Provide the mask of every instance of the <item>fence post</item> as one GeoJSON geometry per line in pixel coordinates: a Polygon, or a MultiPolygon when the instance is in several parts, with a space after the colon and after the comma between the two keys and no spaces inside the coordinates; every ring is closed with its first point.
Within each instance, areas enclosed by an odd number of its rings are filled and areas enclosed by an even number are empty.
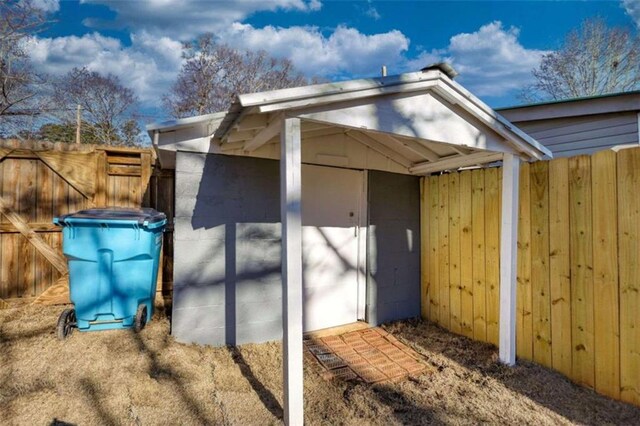
{"type": "Polygon", "coordinates": [[[516,355],[516,291],[518,216],[519,186],[519,178],[520,158],[505,152],[503,159],[502,204],[500,258],[500,296],[499,357],[500,361],[507,365],[515,365],[516,355]]]}

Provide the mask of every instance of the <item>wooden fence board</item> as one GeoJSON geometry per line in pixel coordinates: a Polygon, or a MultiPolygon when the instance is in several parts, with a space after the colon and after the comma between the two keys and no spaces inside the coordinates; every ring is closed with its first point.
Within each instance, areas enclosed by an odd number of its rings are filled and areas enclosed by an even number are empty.
{"type": "Polygon", "coordinates": [[[594,280],[593,289],[594,295],[597,299],[594,304],[594,338],[595,390],[613,398],[619,398],[620,381],[619,348],[619,325],[617,221],[616,153],[612,151],[602,151],[591,156],[593,211],[593,276],[594,280]]]}
{"type": "Polygon", "coordinates": [[[462,334],[460,319],[461,305],[460,259],[460,196],[459,173],[453,173],[449,175],[449,185],[448,189],[449,199],[449,277],[450,299],[450,329],[455,333],[462,334]]]}
{"type": "Polygon", "coordinates": [[[95,172],[97,168],[97,156],[95,152],[71,152],[49,151],[35,151],[36,155],[69,184],[88,199],[92,200],[95,192],[95,172]]]}
{"type": "Polygon", "coordinates": [[[567,375],[571,375],[572,367],[571,320],[571,290],[569,212],[568,159],[562,158],[549,162],[549,255],[551,310],[552,362],[553,368],[567,375]]]}
{"type": "Polygon", "coordinates": [[[472,194],[471,171],[465,171],[460,174],[460,282],[461,286],[460,290],[461,306],[460,317],[461,333],[466,336],[472,338],[474,317],[473,306],[473,274],[472,270],[473,264],[472,216],[472,194]]]}
{"type": "MultiPolygon", "coordinates": [[[[429,267],[428,256],[421,256],[421,318],[428,318],[430,314],[430,304],[429,302],[430,296],[429,267]]],[[[428,214],[429,204],[420,202],[420,224],[421,246],[421,253],[428,253],[429,249],[429,218],[428,214]]],[[[424,177],[420,179],[420,188],[421,200],[428,200],[429,196],[428,192],[429,188],[428,178],[424,177]]]]}
{"type": "Polygon", "coordinates": [[[6,234],[2,236],[2,247],[0,248],[2,251],[2,263],[0,271],[2,284],[2,294],[0,297],[4,299],[11,298],[15,298],[17,294],[17,286],[16,286],[18,275],[17,271],[18,251],[17,239],[20,235],[10,234],[6,234]]]}
{"type": "Polygon", "coordinates": [[[551,311],[549,281],[549,200],[548,162],[536,162],[531,165],[531,179],[530,183],[531,205],[531,263],[533,338],[533,360],[545,366],[551,367],[552,363],[551,350],[551,311]]]}
{"type": "Polygon", "coordinates": [[[519,357],[529,360],[533,360],[533,327],[531,273],[531,225],[530,184],[530,163],[522,163],[520,171],[519,212],[518,239],[517,282],[516,304],[517,308],[516,325],[516,352],[519,357]]]}
{"type": "Polygon", "coordinates": [[[430,266],[429,270],[430,294],[429,304],[431,305],[429,319],[434,322],[439,322],[440,297],[439,274],[439,218],[439,180],[437,176],[433,176],[428,179],[429,185],[429,198],[422,204],[428,204],[429,208],[429,241],[428,262],[430,266]]]}
{"type": "MultiPolygon", "coordinates": [[[[53,171],[43,163],[39,162],[37,173],[37,211],[35,221],[36,224],[43,224],[50,221],[53,216],[53,204],[52,200],[53,182],[53,171]]],[[[52,265],[41,255],[36,252],[34,261],[36,270],[35,294],[40,294],[53,283],[52,265]]],[[[51,243],[51,239],[48,234],[43,234],[42,237],[47,244],[53,247],[51,243]]],[[[33,223],[28,224],[32,229],[37,230],[33,223]]],[[[48,229],[54,229],[55,225],[49,224],[54,226],[48,229]]]]}
{"type": "MultiPolygon", "coordinates": [[[[35,219],[35,208],[37,169],[37,160],[25,160],[21,162],[20,174],[18,178],[18,196],[16,213],[27,222],[33,222],[35,219]]],[[[34,293],[35,274],[34,263],[32,260],[35,255],[34,248],[26,238],[18,238],[18,249],[19,257],[17,285],[19,286],[18,290],[17,297],[31,297],[34,293]]]]}
{"type": "Polygon", "coordinates": [[[620,302],[620,393],[621,400],[640,405],[640,314],[640,285],[639,281],[640,273],[640,197],[637,192],[640,187],[640,149],[629,149],[619,151],[617,167],[618,205],[619,270],[620,302]]]}
{"type": "Polygon", "coordinates": [[[439,324],[449,329],[450,323],[450,315],[449,304],[450,292],[449,286],[450,284],[449,277],[449,199],[448,194],[449,176],[445,174],[439,177],[439,205],[438,224],[439,240],[438,244],[439,250],[439,280],[440,294],[439,301],[440,305],[439,316],[439,324]]]}
{"type": "Polygon", "coordinates": [[[472,221],[473,263],[472,267],[473,283],[473,335],[474,339],[487,342],[486,307],[485,244],[485,170],[481,169],[472,171],[472,221]]]}
{"type": "Polygon", "coordinates": [[[572,364],[573,378],[579,383],[590,387],[594,386],[593,284],[592,217],[591,179],[590,156],[578,156],[569,159],[570,211],[570,224],[572,292],[572,341],[573,351],[572,364]]]}

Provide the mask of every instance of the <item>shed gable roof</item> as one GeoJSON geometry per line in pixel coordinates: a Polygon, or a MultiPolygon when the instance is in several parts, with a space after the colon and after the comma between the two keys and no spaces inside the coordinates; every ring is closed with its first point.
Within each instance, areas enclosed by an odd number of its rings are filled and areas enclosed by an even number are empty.
{"type": "MultiPolygon", "coordinates": [[[[303,127],[303,132],[330,135],[333,129],[393,160],[411,174],[424,174],[443,169],[433,165],[445,161],[440,165],[450,168],[483,164],[501,159],[502,153],[516,154],[527,160],[534,160],[552,156],[550,151],[516,127],[438,69],[393,76],[345,81],[240,95],[225,114],[216,114],[202,117],[207,127],[217,127],[201,139],[208,138],[213,148],[206,152],[250,153],[269,143],[277,143],[282,121],[286,117],[299,117],[308,124],[303,127]]],[[[195,118],[183,123],[174,122],[147,127],[150,132],[176,131],[176,126],[196,126],[199,121],[195,118]]]]}

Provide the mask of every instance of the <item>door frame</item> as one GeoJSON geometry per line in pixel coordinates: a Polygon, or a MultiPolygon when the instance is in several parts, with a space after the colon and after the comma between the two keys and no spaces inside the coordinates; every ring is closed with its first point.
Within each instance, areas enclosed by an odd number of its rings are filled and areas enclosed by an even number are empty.
{"type": "Polygon", "coordinates": [[[368,229],[369,221],[368,198],[368,170],[356,168],[302,162],[303,165],[337,169],[342,169],[361,172],[362,180],[362,186],[359,195],[358,210],[357,241],[357,290],[356,321],[366,321],[367,309],[368,261],[368,229]]]}
{"type": "Polygon", "coordinates": [[[364,169],[362,172],[362,189],[360,195],[358,229],[358,267],[357,320],[362,321],[366,321],[367,290],[368,258],[368,227],[369,221],[368,198],[368,170],[364,169]]]}

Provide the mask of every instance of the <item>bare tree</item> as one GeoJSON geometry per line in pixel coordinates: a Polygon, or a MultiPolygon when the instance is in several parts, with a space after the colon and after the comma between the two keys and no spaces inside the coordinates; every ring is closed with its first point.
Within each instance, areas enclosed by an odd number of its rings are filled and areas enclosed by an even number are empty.
{"type": "Polygon", "coordinates": [[[132,90],[123,86],[118,77],[110,74],[105,76],[85,68],[74,68],[54,84],[53,102],[65,112],[60,116],[62,122],[68,124],[75,122],[75,107],[80,104],[84,123],[92,128],[96,138],[101,144],[131,144],[135,142],[132,135],[136,130],[134,109],[139,100],[132,90]]]}
{"type": "Polygon", "coordinates": [[[526,101],[556,100],[605,94],[633,90],[640,87],[640,37],[632,34],[628,29],[619,27],[609,28],[602,19],[591,19],[583,22],[580,28],[572,31],[567,35],[561,48],[543,56],[539,67],[532,71],[536,83],[522,91],[520,98],[526,101]]]}
{"type": "Polygon", "coordinates": [[[163,97],[163,103],[166,110],[175,117],[198,115],[227,110],[237,94],[258,92],[305,85],[309,83],[305,77],[294,69],[293,65],[289,60],[272,58],[265,51],[253,52],[236,50],[224,44],[217,44],[211,34],[205,34],[194,43],[186,43],[183,48],[184,63],[176,81],[168,94],[163,97]]]}
{"type": "Polygon", "coordinates": [[[30,36],[40,31],[47,22],[47,18],[45,12],[36,6],[32,0],[9,0],[0,2],[0,123],[4,124],[11,118],[37,115],[41,107],[36,101],[46,79],[32,68],[26,49],[26,44],[30,36]]]}

